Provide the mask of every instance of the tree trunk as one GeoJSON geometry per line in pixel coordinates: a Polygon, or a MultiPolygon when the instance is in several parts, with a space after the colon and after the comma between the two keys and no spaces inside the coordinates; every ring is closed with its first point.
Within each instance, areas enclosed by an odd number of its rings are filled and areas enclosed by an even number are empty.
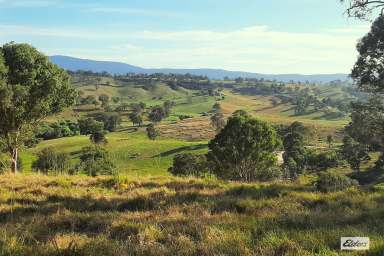
{"type": "Polygon", "coordinates": [[[12,148],[11,155],[11,169],[12,173],[17,173],[18,171],[18,164],[17,166],[18,158],[18,148],[14,148],[13,150],[12,148]]]}

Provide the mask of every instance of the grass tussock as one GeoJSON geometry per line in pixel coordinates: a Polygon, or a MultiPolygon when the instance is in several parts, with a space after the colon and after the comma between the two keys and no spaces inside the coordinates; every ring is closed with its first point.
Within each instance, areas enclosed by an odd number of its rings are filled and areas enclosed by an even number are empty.
{"type": "Polygon", "coordinates": [[[203,255],[354,255],[353,253],[343,254],[339,249],[340,236],[369,236],[371,240],[371,250],[363,255],[384,255],[384,223],[381,219],[384,215],[384,196],[382,186],[378,185],[371,188],[352,188],[343,192],[321,193],[314,190],[311,182],[301,181],[296,183],[274,184],[245,184],[224,182],[213,180],[183,179],[162,177],[141,179],[102,177],[53,177],[34,175],[1,175],[0,180],[0,255],[203,255]]]}

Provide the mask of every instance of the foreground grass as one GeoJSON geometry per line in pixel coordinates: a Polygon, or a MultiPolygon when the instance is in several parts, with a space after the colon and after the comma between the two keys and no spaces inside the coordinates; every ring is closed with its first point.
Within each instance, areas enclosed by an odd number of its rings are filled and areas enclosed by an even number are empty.
{"type": "Polygon", "coordinates": [[[356,188],[344,192],[325,194],[313,191],[310,180],[287,184],[249,184],[229,183],[212,180],[180,179],[169,177],[149,177],[140,179],[103,177],[93,178],[77,176],[73,177],[55,177],[24,175],[1,175],[0,180],[0,255],[195,255],[384,255],[384,223],[381,219],[384,215],[384,187],[356,188]],[[369,236],[371,240],[371,250],[365,254],[344,253],[339,252],[339,241],[341,236],[369,236]]]}

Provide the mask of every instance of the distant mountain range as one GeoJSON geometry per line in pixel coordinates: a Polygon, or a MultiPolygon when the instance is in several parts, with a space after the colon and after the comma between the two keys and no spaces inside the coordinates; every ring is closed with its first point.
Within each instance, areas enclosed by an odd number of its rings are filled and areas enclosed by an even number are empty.
{"type": "Polygon", "coordinates": [[[284,82],[288,82],[292,80],[296,82],[303,82],[307,81],[312,82],[321,82],[326,83],[331,81],[340,80],[344,81],[348,79],[348,74],[318,74],[312,75],[290,74],[264,74],[236,71],[229,71],[221,69],[151,69],[143,68],[119,62],[105,61],[98,61],[57,55],[50,57],[50,60],[62,68],[72,71],[83,70],[97,72],[101,72],[105,71],[111,74],[142,73],[153,74],[153,73],[178,74],[184,74],[188,73],[194,75],[201,75],[209,77],[211,79],[223,79],[224,77],[233,78],[241,77],[246,78],[255,78],[259,79],[263,78],[269,80],[275,80],[284,82]]]}

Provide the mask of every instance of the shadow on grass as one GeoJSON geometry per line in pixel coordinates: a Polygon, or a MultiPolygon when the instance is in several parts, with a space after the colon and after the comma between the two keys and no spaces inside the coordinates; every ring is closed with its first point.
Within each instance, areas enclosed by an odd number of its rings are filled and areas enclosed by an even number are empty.
{"type": "Polygon", "coordinates": [[[180,153],[184,151],[192,151],[204,149],[209,147],[208,146],[207,144],[198,144],[200,145],[186,146],[185,146],[170,150],[169,151],[163,152],[157,155],[153,156],[153,158],[160,157],[165,157],[170,156],[175,154],[180,153]]]}
{"type": "Polygon", "coordinates": [[[362,172],[356,172],[351,174],[350,177],[354,179],[358,180],[359,184],[364,185],[368,185],[382,183],[384,182],[384,171],[376,168],[371,168],[367,170],[362,172]]]}

